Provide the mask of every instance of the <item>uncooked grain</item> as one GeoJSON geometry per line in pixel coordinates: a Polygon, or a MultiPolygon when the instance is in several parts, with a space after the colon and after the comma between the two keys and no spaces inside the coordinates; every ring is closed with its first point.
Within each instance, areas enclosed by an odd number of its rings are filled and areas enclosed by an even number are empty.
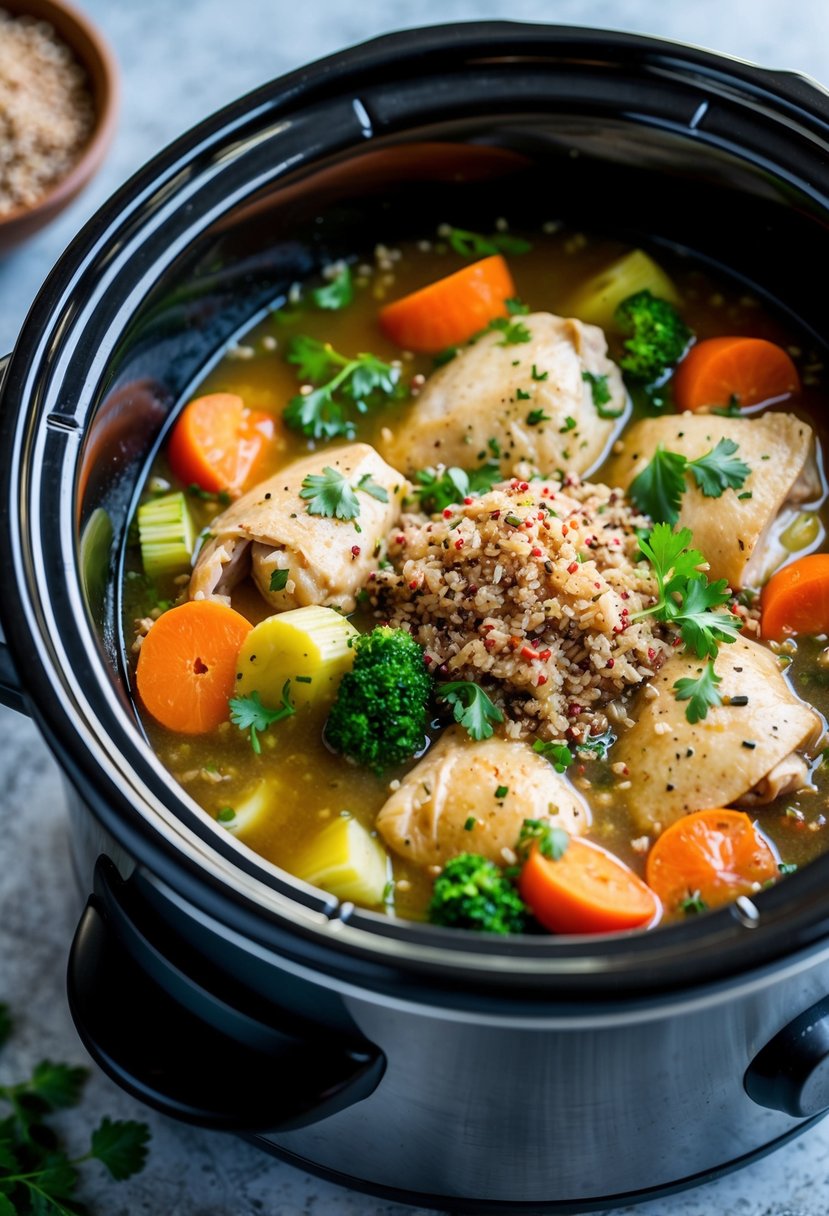
{"type": "Polygon", "coordinates": [[[48,23],[23,16],[15,17],[0,8],[0,217],[38,202],[77,162],[90,138],[94,123],[94,109],[87,76],[69,49],[48,23]]]}

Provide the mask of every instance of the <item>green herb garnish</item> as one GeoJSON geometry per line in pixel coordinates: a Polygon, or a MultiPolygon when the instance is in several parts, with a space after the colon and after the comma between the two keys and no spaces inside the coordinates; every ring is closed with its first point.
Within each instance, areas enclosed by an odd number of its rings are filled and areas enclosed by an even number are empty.
{"type": "Polygon", "coordinates": [[[335,277],[322,286],[311,292],[311,297],[316,307],[325,310],[340,310],[352,303],[354,294],[351,271],[348,265],[344,265],[335,277]]]}
{"type": "Polygon", "coordinates": [[[453,251],[464,257],[477,258],[491,256],[499,253],[512,254],[523,254],[532,250],[530,241],[505,233],[497,232],[487,235],[452,227],[441,227],[438,235],[447,240],[453,251]]]}
{"type": "Polygon", "coordinates": [[[531,426],[535,426],[539,425],[543,422],[551,420],[550,416],[545,414],[543,408],[537,408],[528,412],[526,419],[527,424],[531,426]]]}
{"type": "Polygon", "coordinates": [[[558,773],[563,773],[573,762],[573,755],[567,744],[561,741],[543,741],[537,738],[533,743],[533,750],[540,755],[544,756],[553,766],[558,773]]]}
{"type": "Polygon", "coordinates": [[[709,709],[722,704],[722,698],[716,687],[722,682],[716,674],[713,663],[710,659],[705,665],[698,679],[682,678],[674,682],[673,689],[677,701],[689,701],[686,711],[686,718],[693,725],[706,717],[709,709]]]}
{"type": "Polygon", "coordinates": [[[440,474],[434,469],[423,469],[413,473],[414,484],[413,493],[418,497],[421,510],[427,514],[438,514],[450,505],[462,503],[464,498],[488,493],[503,477],[500,466],[492,462],[488,462],[475,469],[465,469],[454,466],[445,469],[440,474]]]}
{"type": "Polygon", "coordinates": [[[290,577],[290,569],[276,569],[271,574],[269,585],[270,592],[278,592],[284,590],[290,577]]]}
{"type": "Polygon", "coordinates": [[[660,443],[653,458],[631,484],[628,493],[639,509],[656,521],[674,525],[678,521],[681,501],[686,485],[686,475],[690,472],[705,497],[719,498],[727,488],[740,489],[751,472],[749,466],[739,459],[733,459],[739,447],[733,440],[721,438],[714,448],[702,456],[692,460],[679,453],[668,451],[660,443]]]}
{"type": "Polygon", "coordinates": [[[296,711],[290,699],[290,679],[285,682],[282,692],[282,705],[277,709],[270,709],[262,704],[259,693],[255,690],[248,696],[231,698],[229,704],[231,721],[241,730],[248,730],[252,749],[255,754],[261,754],[261,746],[258,735],[272,725],[293,715],[296,711]]]}
{"type": "Polygon", "coordinates": [[[492,723],[499,723],[503,721],[503,715],[484,690],[478,685],[469,681],[453,681],[438,686],[437,696],[452,707],[455,721],[464,727],[473,740],[478,741],[488,738],[494,733],[492,723]]]}
{"type": "Polygon", "coordinates": [[[590,386],[593,403],[600,418],[607,419],[616,419],[624,412],[624,407],[619,410],[608,410],[604,407],[613,399],[608,384],[608,374],[597,374],[583,369],[581,375],[583,381],[587,382],[590,386]]]}
{"type": "Polygon", "coordinates": [[[360,514],[360,507],[355,491],[344,474],[326,465],[321,474],[309,474],[303,479],[300,497],[306,501],[308,514],[344,520],[353,520],[360,514]]]}
{"type": "Polygon", "coordinates": [[[369,353],[360,353],[353,359],[337,353],[331,345],[304,335],[298,335],[289,344],[287,360],[296,366],[301,379],[317,386],[305,395],[300,394],[291,399],[284,412],[285,422],[289,427],[317,440],[344,437],[353,438],[355,430],[354,414],[364,414],[374,407],[400,398],[400,370],[369,353]]]}
{"type": "Polygon", "coordinates": [[[560,860],[568,848],[570,839],[569,835],[565,830],[551,825],[549,821],[534,819],[525,819],[522,825],[516,850],[520,856],[526,858],[532,845],[537,842],[540,851],[544,857],[554,861],[560,860]]]}
{"type": "Polygon", "coordinates": [[[696,915],[705,912],[708,906],[702,898],[700,892],[697,890],[678,903],[678,910],[682,912],[686,915],[696,915]]]}

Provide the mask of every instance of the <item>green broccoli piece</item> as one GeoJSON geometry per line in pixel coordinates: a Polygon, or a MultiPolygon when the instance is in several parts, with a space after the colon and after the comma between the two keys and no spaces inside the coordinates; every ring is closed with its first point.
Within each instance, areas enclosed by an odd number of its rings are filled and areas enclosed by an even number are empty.
{"type": "Polygon", "coordinates": [[[472,853],[462,853],[449,860],[434,882],[433,893],[428,912],[430,922],[437,925],[501,934],[523,933],[526,927],[527,909],[512,884],[497,865],[483,857],[472,853]]]}
{"type": "Polygon", "coordinates": [[[634,378],[650,384],[656,381],[679,361],[693,336],[692,332],[684,323],[673,305],[655,296],[648,290],[642,290],[626,298],[615,311],[615,320],[622,333],[627,336],[624,346],[627,353],[620,359],[620,366],[634,378]]]}
{"type": "Polygon", "coordinates": [[[434,683],[424,662],[424,651],[406,630],[387,627],[378,627],[354,641],[355,659],[353,669],[343,677],[326,723],[325,739],[334,750],[375,771],[406,761],[423,748],[426,735],[428,705],[434,683]]]}

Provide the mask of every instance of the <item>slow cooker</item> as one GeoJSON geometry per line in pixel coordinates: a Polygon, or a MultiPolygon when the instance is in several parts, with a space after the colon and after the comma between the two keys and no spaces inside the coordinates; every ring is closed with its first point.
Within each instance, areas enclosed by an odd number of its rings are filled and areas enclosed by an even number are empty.
{"type": "Polygon", "coordinates": [[[131,703],[119,621],[119,569],[141,473],[180,403],[224,346],[320,264],[452,222],[485,229],[501,214],[523,227],[554,220],[681,252],[729,274],[793,320],[816,347],[825,349],[826,305],[822,274],[829,248],[829,95],[811,81],[655,39],[574,28],[488,23],[422,29],[379,39],[273,82],[198,126],[140,172],[94,217],[63,256],[36,300],[2,378],[0,557],[4,569],[2,699],[33,715],[67,776],[74,867],[88,897],[68,964],[69,1003],[81,1037],[98,1063],[133,1095],[174,1117],[238,1133],[304,1168],[382,1196],[468,1212],[587,1211],[666,1193],[739,1165],[807,1128],[829,1108],[829,856],[752,900],[655,932],[596,938],[493,939],[407,923],[342,904],[253,855],[197,807],[153,757],[131,703]]]}

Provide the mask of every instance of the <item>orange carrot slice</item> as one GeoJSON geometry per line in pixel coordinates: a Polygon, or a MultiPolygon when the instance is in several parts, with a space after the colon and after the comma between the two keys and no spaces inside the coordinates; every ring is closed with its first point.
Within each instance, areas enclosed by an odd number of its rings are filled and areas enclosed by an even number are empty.
{"type": "Polygon", "coordinates": [[[519,892],[534,915],[545,928],[557,933],[585,934],[611,932],[642,927],[655,921],[659,911],[658,901],[647,885],[620,860],[592,842],[572,837],[566,850],[558,860],[547,859],[536,844],[532,848],[519,876],[519,892]]]}
{"type": "Polygon", "coordinates": [[[447,347],[465,342],[496,318],[509,316],[506,300],[515,297],[516,289],[508,267],[502,256],[494,255],[472,264],[382,308],[379,314],[379,323],[385,334],[402,348],[425,353],[436,353],[447,347]]]}
{"type": "Polygon", "coordinates": [[[763,638],[779,641],[792,634],[817,634],[829,632],[829,554],[819,553],[805,556],[777,571],[766,584],[761,594],[761,631],[763,638]]]}
{"type": "Polygon", "coordinates": [[[799,391],[800,383],[796,367],[786,350],[765,339],[742,337],[719,337],[702,341],[692,347],[679,366],[673,378],[674,397],[679,411],[726,407],[733,402],[743,408],[781,399],[799,391]]]}
{"type": "Polygon", "coordinates": [[[209,492],[229,491],[237,494],[249,479],[266,444],[274,436],[274,419],[268,414],[247,409],[241,397],[228,393],[215,393],[195,399],[186,406],[173,429],[168,446],[168,456],[173,474],[186,484],[194,484],[209,492]]]}
{"type": "Polygon", "coordinates": [[[165,612],[154,624],[144,639],[139,652],[136,677],[141,700],[151,715],[162,725],[173,731],[188,734],[202,734],[213,730],[228,719],[228,701],[235,691],[237,654],[252,626],[243,616],[227,606],[211,601],[191,601],[165,612]]]}
{"type": "Polygon", "coordinates": [[[685,816],[666,829],[651,848],[647,861],[646,874],[648,883],[661,899],[667,911],[676,912],[686,899],[700,899],[708,907],[717,907],[732,901],[742,894],[751,894],[759,885],[779,876],[777,859],[765,839],[758,831],[746,813],[718,808],[699,811],[685,816]]]}

